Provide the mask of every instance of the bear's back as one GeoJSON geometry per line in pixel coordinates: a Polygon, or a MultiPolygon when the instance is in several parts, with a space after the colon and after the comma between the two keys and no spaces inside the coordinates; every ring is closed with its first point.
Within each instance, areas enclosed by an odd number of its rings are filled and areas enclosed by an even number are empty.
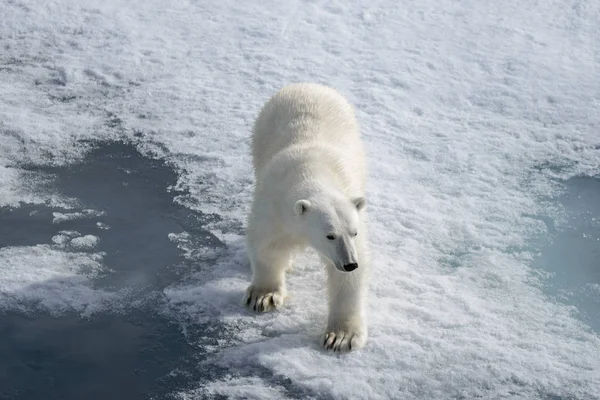
{"type": "Polygon", "coordinates": [[[341,154],[347,154],[348,158],[362,157],[363,152],[353,108],[340,93],[331,88],[316,84],[299,83],[286,86],[277,93],[266,103],[255,122],[252,140],[252,149],[253,163],[256,175],[279,152],[295,145],[306,146],[319,146],[330,147],[341,154]]]}

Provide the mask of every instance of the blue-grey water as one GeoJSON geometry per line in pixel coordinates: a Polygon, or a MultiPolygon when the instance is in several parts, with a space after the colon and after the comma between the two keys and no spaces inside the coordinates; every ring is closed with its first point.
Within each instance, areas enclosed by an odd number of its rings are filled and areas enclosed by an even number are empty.
{"type": "Polygon", "coordinates": [[[192,346],[181,332],[180,324],[164,316],[160,296],[161,289],[179,281],[183,275],[203,266],[188,265],[176,245],[168,239],[168,234],[186,231],[211,247],[224,247],[217,238],[202,228],[203,222],[217,216],[208,216],[193,212],[173,202],[174,194],[167,191],[177,180],[176,173],[163,162],[142,156],[133,145],[116,142],[99,144],[82,162],[67,167],[53,168],[31,166],[27,168],[52,176],[47,190],[80,200],[83,209],[91,208],[106,213],[92,219],[79,219],[53,224],[53,212],[68,211],[40,205],[24,205],[18,208],[0,208],[0,246],[26,246],[52,243],[51,238],[60,230],[71,230],[99,236],[100,240],[94,251],[105,252],[103,261],[112,272],[97,279],[94,286],[112,290],[133,287],[129,301],[138,303],[134,308],[123,304],[124,311],[117,313],[107,312],[83,318],[76,314],[52,316],[42,311],[27,313],[12,312],[0,314],[0,399],[83,399],[90,400],[163,398],[176,390],[182,390],[219,372],[197,369],[203,353],[201,346],[192,346]],[[111,228],[101,231],[96,225],[98,221],[111,228]]]}
{"type": "MultiPolygon", "coordinates": [[[[194,387],[197,383],[222,377],[229,372],[214,366],[204,367],[204,345],[214,345],[220,333],[218,323],[213,321],[210,329],[200,324],[190,324],[184,336],[175,316],[165,313],[160,294],[163,288],[181,281],[186,273],[209,266],[190,263],[168,238],[169,233],[189,232],[197,243],[219,249],[225,246],[202,226],[219,216],[199,214],[173,202],[175,194],[168,190],[176,183],[177,175],[166,163],[142,156],[131,143],[98,143],[83,161],[66,167],[27,167],[52,177],[45,189],[80,200],[82,209],[92,208],[106,213],[95,218],[66,221],[58,225],[52,223],[52,213],[66,211],[41,205],[24,205],[19,208],[0,208],[0,247],[49,244],[58,230],[75,230],[85,235],[92,233],[101,238],[94,251],[106,252],[103,261],[112,271],[93,282],[96,287],[112,290],[133,287],[129,300],[135,307],[125,304],[120,312],[105,311],[85,318],[73,313],[52,316],[43,311],[0,313],[0,399],[36,400],[41,399],[169,399],[172,393],[194,387]],[[98,221],[111,227],[107,230],[99,230],[96,225],[98,221]]],[[[546,289],[549,297],[578,307],[578,318],[600,333],[600,179],[576,178],[565,183],[565,194],[556,200],[567,212],[567,222],[554,227],[541,246],[541,255],[535,260],[535,266],[551,273],[546,289]]],[[[302,392],[290,387],[289,381],[266,376],[267,371],[255,370],[256,374],[271,380],[289,396],[303,398],[302,392]]]]}
{"type": "Polygon", "coordinates": [[[548,294],[560,301],[576,307],[576,316],[600,334],[600,177],[576,177],[564,183],[565,193],[557,199],[566,212],[565,221],[550,229],[550,237],[543,242],[541,255],[535,261],[534,266],[552,274],[545,289],[548,294]]]}

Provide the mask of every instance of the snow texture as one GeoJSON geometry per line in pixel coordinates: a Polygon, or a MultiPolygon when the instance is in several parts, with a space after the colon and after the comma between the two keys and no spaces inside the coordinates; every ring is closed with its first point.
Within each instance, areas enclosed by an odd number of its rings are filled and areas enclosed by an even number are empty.
{"type": "Polygon", "coordinates": [[[285,394],[280,390],[269,386],[257,378],[233,378],[229,377],[225,380],[210,383],[204,390],[195,390],[188,392],[178,394],[177,398],[184,400],[193,400],[201,398],[206,395],[211,396],[225,396],[229,399],[234,400],[247,400],[278,399],[285,398],[285,394]]]}
{"type": "Polygon", "coordinates": [[[60,231],[58,234],[52,237],[52,241],[57,245],[62,246],[69,246],[75,249],[82,250],[91,250],[98,244],[99,240],[98,236],[91,235],[87,235],[81,236],[80,232],[74,231],[60,231]]]}
{"type": "MultiPolygon", "coordinates": [[[[179,395],[189,398],[219,395],[268,399],[301,393],[303,397],[368,399],[479,398],[600,398],[600,336],[577,318],[575,311],[543,292],[546,278],[531,267],[537,251],[530,243],[548,234],[547,218],[560,225],[562,209],[550,200],[560,194],[560,182],[575,176],[600,177],[600,1],[392,1],[311,1],[267,2],[124,1],[12,0],[3,3],[0,29],[0,207],[29,203],[68,204],[70,200],[37,190],[47,177],[23,168],[26,164],[65,165],[82,158],[92,144],[81,140],[129,139],[148,155],[167,159],[180,175],[176,189],[190,192],[176,199],[191,209],[220,216],[209,227],[228,247],[218,254],[217,262],[189,276],[184,284],[163,291],[174,319],[222,323],[227,328],[205,364],[224,366],[237,374],[179,395]],[[242,242],[253,182],[248,151],[249,129],[263,102],[285,83],[307,80],[337,87],[356,106],[367,149],[369,163],[368,208],[374,273],[369,301],[370,340],[362,351],[338,357],[320,350],[316,342],[325,313],[323,275],[314,255],[300,257],[289,281],[290,301],[281,312],[262,316],[247,314],[238,303],[250,276],[242,242]],[[287,381],[287,388],[268,381],[267,374],[287,381]]],[[[43,245],[0,249],[0,310],[26,309],[31,302],[55,314],[71,308],[81,312],[104,308],[108,294],[87,285],[103,261],[89,254],[43,245]]],[[[184,235],[171,235],[191,260],[203,261],[211,249],[191,249],[184,235]]],[[[93,247],[93,239],[61,237],[55,243],[84,242],[93,247]]]]}
{"type": "Polygon", "coordinates": [[[10,247],[0,248],[0,311],[13,310],[26,311],[35,309],[49,312],[55,316],[65,312],[77,312],[85,316],[104,309],[106,305],[113,303],[117,298],[117,294],[92,287],[92,280],[107,268],[101,264],[101,256],[94,254],[89,254],[60,251],[48,245],[39,245],[30,247],[10,247]]]}
{"type": "MultiPolygon", "coordinates": [[[[64,213],[56,212],[53,213],[53,224],[59,224],[66,221],[70,221],[74,220],[91,218],[105,215],[105,212],[98,211],[89,209],[86,209],[81,212],[64,213]]],[[[100,228],[101,224],[102,223],[98,223],[100,228]]]]}

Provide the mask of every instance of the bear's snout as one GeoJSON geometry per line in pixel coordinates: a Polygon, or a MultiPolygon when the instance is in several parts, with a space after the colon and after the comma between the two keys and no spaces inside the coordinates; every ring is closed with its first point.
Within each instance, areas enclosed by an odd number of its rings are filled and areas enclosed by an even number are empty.
{"type": "Polygon", "coordinates": [[[351,263],[343,266],[343,268],[346,272],[350,272],[358,268],[358,264],[356,263],[351,263]]]}

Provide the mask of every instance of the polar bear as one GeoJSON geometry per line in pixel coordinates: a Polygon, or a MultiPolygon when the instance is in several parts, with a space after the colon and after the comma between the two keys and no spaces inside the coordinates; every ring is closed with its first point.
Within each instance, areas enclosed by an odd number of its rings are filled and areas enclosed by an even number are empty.
{"type": "Polygon", "coordinates": [[[326,267],[328,282],[329,312],[326,330],[320,339],[324,348],[336,351],[347,351],[363,347],[367,338],[367,327],[365,321],[365,306],[368,287],[369,265],[364,211],[366,166],[363,146],[352,106],[335,90],[321,85],[302,83],[285,86],[265,104],[255,123],[252,141],[252,154],[256,183],[251,211],[248,218],[247,249],[252,271],[252,281],[244,296],[244,304],[254,311],[263,312],[281,307],[286,297],[285,273],[290,268],[294,253],[310,246],[316,250],[326,267]]]}

